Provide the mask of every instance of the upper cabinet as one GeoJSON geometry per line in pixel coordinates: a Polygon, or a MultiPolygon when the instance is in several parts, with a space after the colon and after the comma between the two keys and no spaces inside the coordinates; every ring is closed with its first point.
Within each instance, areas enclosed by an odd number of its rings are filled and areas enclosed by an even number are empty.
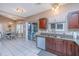
{"type": "Polygon", "coordinates": [[[68,15],[68,28],[71,29],[79,29],[79,12],[74,12],[68,15]]]}
{"type": "Polygon", "coordinates": [[[39,19],[39,29],[46,29],[47,25],[47,18],[43,18],[39,19]]]}

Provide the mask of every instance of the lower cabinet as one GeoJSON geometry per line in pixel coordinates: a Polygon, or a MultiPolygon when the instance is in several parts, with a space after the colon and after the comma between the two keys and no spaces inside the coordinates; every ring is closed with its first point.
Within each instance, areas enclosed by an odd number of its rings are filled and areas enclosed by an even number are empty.
{"type": "Polygon", "coordinates": [[[73,42],[70,41],[67,41],[67,47],[66,48],[67,48],[67,51],[66,52],[68,53],[66,55],[70,56],[73,55],[73,51],[72,51],[74,49],[74,47],[72,47],[72,44],[73,42]],[[73,48],[73,49],[72,49],[73,48]]]}
{"type": "Polygon", "coordinates": [[[56,45],[55,39],[47,37],[46,38],[46,50],[50,52],[55,53],[56,48],[55,44],[56,45]]]}
{"type": "Polygon", "coordinates": [[[59,55],[63,55],[63,50],[64,52],[63,48],[64,50],[63,40],[60,40],[56,39],[56,51],[58,54],[59,55]]]}
{"type": "Polygon", "coordinates": [[[76,43],[72,41],[59,39],[55,38],[52,38],[46,37],[46,50],[57,55],[62,56],[79,56],[79,47],[76,43]]]}
{"type": "Polygon", "coordinates": [[[73,55],[78,56],[79,56],[79,46],[74,42],[72,45],[72,55],[75,56],[73,55]]]}
{"type": "Polygon", "coordinates": [[[75,42],[71,41],[67,41],[67,45],[66,43],[67,47],[65,48],[67,48],[66,52],[68,53],[65,55],[72,56],[79,56],[79,49],[78,51],[79,47],[75,42]]]}
{"type": "Polygon", "coordinates": [[[63,55],[66,56],[67,54],[67,41],[65,39],[63,42],[63,55]]]}
{"type": "Polygon", "coordinates": [[[52,41],[53,43],[52,39],[47,37],[46,40],[46,48],[48,49],[52,49],[52,43],[53,45],[52,41]],[[50,39],[50,40],[49,41],[49,39],[50,39]]]}

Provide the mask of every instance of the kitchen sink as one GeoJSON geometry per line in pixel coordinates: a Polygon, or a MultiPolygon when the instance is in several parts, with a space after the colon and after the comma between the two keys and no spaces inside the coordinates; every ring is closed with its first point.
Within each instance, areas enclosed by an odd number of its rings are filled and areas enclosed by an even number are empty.
{"type": "Polygon", "coordinates": [[[62,34],[58,34],[46,33],[41,33],[41,35],[45,36],[49,36],[58,38],[62,38],[73,39],[73,35],[62,34]]]}
{"type": "Polygon", "coordinates": [[[44,35],[48,36],[51,36],[56,37],[57,35],[57,34],[45,33],[41,33],[41,35],[46,36],[44,35]]]}

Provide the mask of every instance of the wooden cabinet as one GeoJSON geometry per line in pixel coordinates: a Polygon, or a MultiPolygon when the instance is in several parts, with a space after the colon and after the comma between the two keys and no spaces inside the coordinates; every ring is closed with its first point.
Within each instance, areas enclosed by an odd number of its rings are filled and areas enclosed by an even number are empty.
{"type": "Polygon", "coordinates": [[[68,25],[69,29],[78,29],[79,27],[79,14],[75,12],[70,14],[69,13],[68,21],[68,25]]]}
{"type": "Polygon", "coordinates": [[[78,51],[75,51],[78,53],[76,53],[78,57],[79,55],[79,46],[77,47],[78,51]]]}
{"type": "Polygon", "coordinates": [[[69,40],[65,40],[54,38],[52,38],[46,37],[46,50],[57,55],[59,55],[64,56],[62,55],[67,56],[79,56],[79,46],[74,42],[69,40]]]}
{"type": "Polygon", "coordinates": [[[63,55],[65,55],[66,57],[67,53],[66,50],[67,52],[67,41],[65,39],[63,42],[63,55]]]}
{"type": "Polygon", "coordinates": [[[52,49],[52,38],[50,38],[46,37],[46,48],[48,49],[52,49]]]}
{"type": "Polygon", "coordinates": [[[64,49],[63,45],[64,47],[63,42],[63,40],[59,39],[52,38],[46,37],[46,50],[50,52],[54,53],[58,55],[65,55],[63,53],[64,49]]]}
{"type": "Polygon", "coordinates": [[[56,50],[56,46],[54,45],[56,45],[56,41],[55,38],[52,38],[52,50],[55,51],[56,50]]]}
{"type": "Polygon", "coordinates": [[[72,42],[71,41],[67,41],[67,52],[66,50],[67,54],[65,55],[71,56],[73,51],[72,50],[72,42]]]}
{"type": "Polygon", "coordinates": [[[75,56],[79,56],[79,46],[74,42],[73,41],[72,48],[72,55],[75,56]]]}
{"type": "Polygon", "coordinates": [[[39,29],[46,29],[47,25],[47,18],[43,18],[39,19],[39,29]]]}
{"type": "Polygon", "coordinates": [[[58,55],[62,55],[64,50],[63,49],[63,40],[59,39],[56,39],[56,51],[58,55]]]}
{"type": "Polygon", "coordinates": [[[79,48],[77,44],[75,42],[71,41],[67,41],[67,49],[66,53],[68,54],[65,55],[72,56],[79,56],[79,49],[78,51],[79,48]]]}

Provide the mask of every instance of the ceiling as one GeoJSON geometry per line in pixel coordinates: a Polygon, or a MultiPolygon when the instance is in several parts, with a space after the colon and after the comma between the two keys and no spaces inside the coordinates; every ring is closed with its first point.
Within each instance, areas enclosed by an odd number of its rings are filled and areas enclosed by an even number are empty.
{"type": "Polygon", "coordinates": [[[14,20],[19,19],[23,19],[25,17],[31,16],[44,11],[51,9],[52,6],[50,4],[44,3],[0,3],[0,15],[1,15],[5,16],[14,20]],[[17,9],[15,8],[22,8],[26,11],[22,13],[17,13],[15,10],[17,9]]]}

